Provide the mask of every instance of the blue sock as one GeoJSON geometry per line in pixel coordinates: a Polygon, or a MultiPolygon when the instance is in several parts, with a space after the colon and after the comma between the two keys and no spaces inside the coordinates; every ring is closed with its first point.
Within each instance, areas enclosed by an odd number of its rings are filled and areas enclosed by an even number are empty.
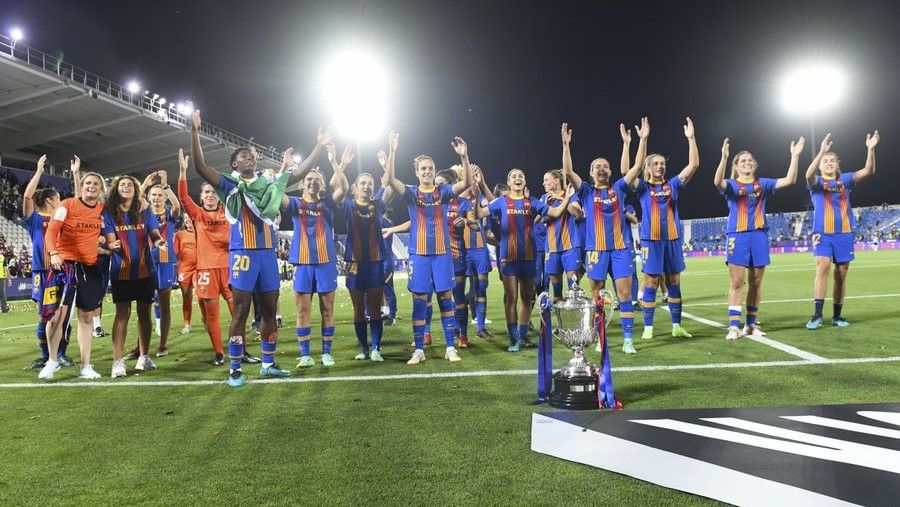
{"type": "Polygon", "coordinates": [[[429,294],[429,299],[427,300],[425,312],[425,321],[423,331],[426,334],[431,334],[431,326],[433,315],[433,307],[431,297],[429,294]]]}
{"type": "Polygon", "coordinates": [[[510,344],[514,344],[518,342],[518,327],[516,323],[507,323],[507,327],[510,343],[510,344]]]}
{"type": "Polygon", "coordinates": [[[455,316],[456,328],[459,329],[461,336],[467,336],[468,317],[469,315],[468,306],[465,291],[465,277],[462,281],[456,283],[453,292],[453,299],[455,303],[455,316]]]}
{"type": "Polygon", "coordinates": [[[525,324],[520,324],[517,326],[518,330],[518,339],[520,342],[524,342],[527,338],[528,329],[528,325],[527,323],[525,324]]]}
{"type": "Polygon", "coordinates": [[[243,337],[239,336],[234,336],[229,339],[228,349],[230,364],[230,371],[241,370],[241,360],[243,356],[243,337]]]}
{"type": "MultiPolygon", "coordinates": [[[[354,329],[357,340],[363,352],[367,352],[368,348],[367,325],[365,321],[361,321],[359,322],[354,322],[354,329]]],[[[374,335],[373,340],[374,342],[374,335]]]]}
{"type": "MultiPolygon", "coordinates": [[[[321,327],[322,335],[322,354],[330,354],[333,338],[334,332],[335,330],[333,326],[327,327],[321,327]]],[[[380,315],[380,308],[378,313],[380,315]]]]}
{"type": "Polygon", "coordinates": [[[49,353],[47,341],[46,330],[47,321],[43,320],[38,322],[37,332],[37,336],[39,348],[41,353],[41,357],[46,361],[49,357],[49,353]]]}
{"type": "Polygon", "coordinates": [[[551,282],[553,295],[554,299],[558,300],[562,298],[562,283],[561,281],[559,282],[551,282]]]}
{"type": "Polygon", "coordinates": [[[161,311],[160,306],[158,303],[154,303],[153,308],[154,306],[154,314],[156,319],[160,319],[161,317],[161,311]]]}
{"type": "Polygon", "coordinates": [[[638,289],[638,280],[636,270],[637,269],[633,270],[631,286],[631,294],[633,300],[637,300],[639,296],[638,289]]]}
{"type": "Polygon", "coordinates": [[[298,341],[300,356],[310,356],[310,349],[309,338],[311,331],[311,327],[296,327],[296,334],[298,341]]]}
{"type": "Polygon", "coordinates": [[[371,332],[372,338],[372,350],[380,349],[381,340],[383,332],[383,322],[381,318],[376,319],[372,319],[369,324],[371,332]]]}
{"type": "MultiPolygon", "coordinates": [[[[729,322],[729,326],[740,327],[741,322],[742,306],[729,306],[728,309],[729,322]]],[[[748,324],[749,322],[749,306],[748,308],[748,324]]]]}
{"type": "Polygon", "coordinates": [[[837,319],[841,317],[842,308],[843,304],[842,303],[840,304],[833,304],[833,319],[837,319]]]}
{"type": "Polygon", "coordinates": [[[57,357],[65,355],[69,344],[70,344],[70,337],[73,330],[73,326],[69,323],[68,323],[63,333],[62,339],[61,339],[57,353],[57,357]]]}
{"type": "Polygon", "coordinates": [[[816,299],[814,300],[815,308],[814,316],[819,317],[823,316],[822,315],[823,308],[824,304],[824,299],[816,299]]]}
{"type": "Polygon", "coordinates": [[[680,284],[670,284],[668,287],[668,305],[671,315],[671,322],[674,324],[681,324],[682,301],[680,289],[680,284]]]}
{"type": "Polygon", "coordinates": [[[623,332],[623,336],[625,340],[631,340],[633,335],[634,320],[633,315],[633,306],[632,302],[629,298],[628,300],[621,300],[619,312],[620,316],[620,320],[623,332]]]}
{"type": "Polygon", "coordinates": [[[270,336],[261,341],[262,367],[268,367],[273,365],[276,359],[274,359],[277,346],[277,332],[273,332],[270,336]]]}
{"type": "Polygon", "coordinates": [[[645,286],[643,292],[642,303],[644,319],[644,327],[652,327],[653,325],[656,301],[656,294],[657,288],[645,286]]]}
{"type": "Polygon", "coordinates": [[[389,282],[385,284],[384,291],[384,295],[388,305],[391,318],[396,318],[397,312],[397,302],[395,290],[394,289],[393,278],[392,275],[389,282]]]}
{"type": "Polygon", "coordinates": [[[424,344],[425,320],[427,309],[427,300],[413,296],[413,300],[412,315],[414,340],[416,349],[424,349],[424,344]]]}
{"type": "Polygon", "coordinates": [[[486,277],[483,279],[479,278],[476,293],[476,305],[475,303],[477,328],[480,331],[485,329],[486,307],[486,296],[488,285],[488,281],[486,277]]]}
{"type": "Polygon", "coordinates": [[[450,297],[440,298],[438,302],[441,316],[441,321],[443,332],[445,339],[445,346],[450,347],[454,346],[455,342],[456,322],[454,304],[452,296],[450,297]]]}
{"type": "Polygon", "coordinates": [[[758,307],[747,306],[746,309],[747,312],[746,323],[749,326],[755,326],[757,318],[758,311],[758,307]]]}

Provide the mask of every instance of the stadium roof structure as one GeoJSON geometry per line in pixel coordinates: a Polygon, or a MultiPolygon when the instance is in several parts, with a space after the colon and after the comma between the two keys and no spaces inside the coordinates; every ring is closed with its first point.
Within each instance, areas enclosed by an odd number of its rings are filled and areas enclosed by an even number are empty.
{"type": "MultiPolygon", "coordinates": [[[[125,86],[64,62],[59,58],[0,35],[0,155],[9,158],[36,161],[39,156],[46,153],[50,162],[57,164],[67,163],[74,153],[80,156],[84,170],[93,170],[105,175],[138,172],[156,167],[176,171],[178,147],[189,147],[190,111],[181,111],[173,104],[163,104],[158,98],[142,90],[133,93],[125,86]]],[[[280,167],[281,154],[275,147],[261,145],[205,122],[201,125],[201,139],[207,164],[220,170],[228,167],[230,152],[239,147],[254,146],[258,152],[260,169],[280,167]]]]}

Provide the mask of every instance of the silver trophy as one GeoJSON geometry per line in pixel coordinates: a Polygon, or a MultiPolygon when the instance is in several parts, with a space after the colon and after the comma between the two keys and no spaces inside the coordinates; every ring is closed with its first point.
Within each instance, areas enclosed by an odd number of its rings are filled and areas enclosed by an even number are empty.
{"type": "MultiPolygon", "coordinates": [[[[596,303],[587,297],[582,289],[577,285],[573,285],[566,293],[564,299],[553,304],[552,308],[555,318],[552,334],[557,340],[572,351],[572,357],[562,368],[553,375],[554,387],[548,399],[551,406],[567,409],[596,409],[598,405],[597,391],[598,381],[598,368],[584,357],[585,352],[598,338],[595,317],[596,303]]],[[[604,289],[599,295],[605,306],[613,301],[613,294],[604,289]]],[[[606,325],[608,318],[602,325],[606,325]]]]}

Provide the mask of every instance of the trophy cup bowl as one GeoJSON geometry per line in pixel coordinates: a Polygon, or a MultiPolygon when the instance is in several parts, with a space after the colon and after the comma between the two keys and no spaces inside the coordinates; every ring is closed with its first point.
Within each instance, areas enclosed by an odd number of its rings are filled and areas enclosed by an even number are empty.
{"type": "Polygon", "coordinates": [[[552,333],[557,340],[572,351],[572,357],[562,368],[553,375],[554,387],[548,399],[550,405],[554,407],[575,410],[594,409],[598,408],[597,388],[598,382],[598,368],[586,360],[584,353],[597,339],[595,320],[595,302],[585,296],[581,288],[575,285],[566,292],[565,298],[555,303],[552,308],[556,318],[555,327],[552,333]]]}

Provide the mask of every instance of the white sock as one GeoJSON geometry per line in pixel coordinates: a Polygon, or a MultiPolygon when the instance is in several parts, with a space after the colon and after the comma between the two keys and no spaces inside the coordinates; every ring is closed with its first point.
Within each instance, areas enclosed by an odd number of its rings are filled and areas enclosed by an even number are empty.
{"type": "Polygon", "coordinates": [[[261,362],[261,367],[264,368],[268,368],[273,366],[274,364],[275,363],[271,363],[263,362],[262,364],[261,362]]]}
{"type": "Polygon", "coordinates": [[[94,316],[93,319],[93,324],[94,328],[102,327],[101,324],[101,317],[99,316],[94,316]]]}

